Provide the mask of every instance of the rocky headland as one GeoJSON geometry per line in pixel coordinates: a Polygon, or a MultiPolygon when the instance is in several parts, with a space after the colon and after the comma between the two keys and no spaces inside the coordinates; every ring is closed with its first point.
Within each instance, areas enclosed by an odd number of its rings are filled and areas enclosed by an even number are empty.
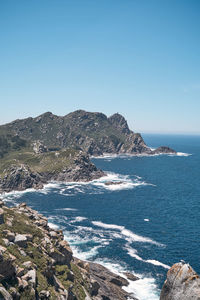
{"type": "Polygon", "coordinates": [[[35,153],[26,151],[25,153],[20,152],[15,154],[14,158],[9,157],[2,159],[2,163],[0,167],[0,193],[5,192],[9,192],[15,190],[24,190],[30,188],[41,189],[47,183],[51,181],[60,181],[67,182],[82,181],[87,182],[101,177],[105,175],[104,172],[97,168],[90,160],[88,155],[80,151],[60,150],[62,151],[58,151],[39,153],[35,153]]]}
{"type": "Polygon", "coordinates": [[[127,122],[123,116],[117,113],[109,117],[101,113],[92,113],[81,110],[79,110],[62,117],[56,116],[49,112],[43,114],[35,118],[30,118],[19,120],[0,126],[0,193],[16,190],[24,190],[28,188],[40,189],[43,185],[51,181],[61,181],[65,182],[80,181],[90,181],[101,177],[105,175],[101,170],[97,169],[95,165],[90,161],[90,156],[97,156],[107,154],[151,155],[166,154],[177,154],[174,150],[168,147],[162,146],[154,150],[147,146],[139,133],[135,133],[129,129],[127,122]]]}
{"type": "Polygon", "coordinates": [[[116,113],[109,117],[102,113],[97,113],[87,112],[83,110],[78,110],[63,116],[59,116],[55,115],[50,112],[47,112],[35,118],[29,118],[20,120],[16,120],[8,124],[0,126],[0,133],[8,133],[30,142],[40,140],[47,149],[55,149],[68,148],[79,149],[90,155],[97,156],[103,155],[104,153],[117,154],[147,154],[176,153],[174,150],[163,146],[153,150],[146,145],[141,135],[130,130],[126,120],[123,116],[118,113],[116,113]]]}
{"type": "MultiPolygon", "coordinates": [[[[1,200],[0,205],[0,299],[9,300],[15,299],[26,300],[44,299],[61,300],[123,300],[128,299],[137,300],[134,296],[123,290],[123,286],[127,286],[129,283],[126,278],[114,274],[104,267],[98,264],[80,260],[74,257],[71,249],[67,241],[65,241],[62,231],[53,229],[48,226],[47,218],[28,207],[24,202],[17,207],[7,208],[1,200]]],[[[129,280],[138,280],[132,273],[128,275],[129,280]]]]}

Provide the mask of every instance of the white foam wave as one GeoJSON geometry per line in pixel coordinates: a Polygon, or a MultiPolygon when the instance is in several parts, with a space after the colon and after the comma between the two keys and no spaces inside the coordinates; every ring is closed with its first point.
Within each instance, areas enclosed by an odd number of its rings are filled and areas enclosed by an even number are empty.
{"type": "Polygon", "coordinates": [[[94,159],[92,158],[97,159],[102,159],[109,160],[114,159],[118,157],[121,157],[117,154],[104,153],[103,155],[97,156],[90,156],[91,159],[94,159]]]}
{"type": "Polygon", "coordinates": [[[129,230],[125,229],[124,229],[121,231],[122,235],[126,236],[128,241],[131,242],[136,242],[149,243],[154,244],[160,246],[161,246],[161,244],[149,238],[142,236],[136,234],[129,230]]]}
{"type": "Polygon", "coordinates": [[[135,273],[136,272],[131,272],[136,276],[140,278],[141,279],[134,281],[128,280],[124,274],[127,270],[126,268],[119,264],[114,262],[111,262],[105,259],[106,260],[98,260],[100,259],[94,261],[97,263],[99,263],[107,268],[114,273],[118,275],[127,279],[129,283],[128,287],[123,287],[124,290],[131,294],[132,294],[140,300],[159,300],[159,296],[160,292],[155,282],[155,279],[151,277],[145,277],[144,275],[135,273]]]}
{"type": "Polygon", "coordinates": [[[82,251],[80,252],[78,248],[74,247],[73,246],[73,250],[74,256],[80,259],[85,260],[89,260],[94,257],[98,254],[98,249],[102,247],[99,245],[97,246],[96,246],[90,249],[91,250],[87,249],[88,250],[84,252],[82,251]]]}
{"type": "Polygon", "coordinates": [[[156,260],[146,260],[147,263],[150,263],[154,265],[164,267],[162,268],[170,269],[170,266],[167,265],[163,263],[156,260]]]}
{"type": "Polygon", "coordinates": [[[125,247],[127,251],[130,256],[137,259],[137,260],[144,261],[137,253],[137,250],[130,247],[125,247]]]}
{"type": "Polygon", "coordinates": [[[149,222],[150,220],[148,218],[143,220],[146,222],[149,222]]]}
{"type": "Polygon", "coordinates": [[[78,216],[76,217],[75,218],[75,219],[71,221],[71,223],[80,222],[81,222],[85,220],[87,220],[87,218],[86,217],[78,216]]]}
{"type": "Polygon", "coordinates": [[[177,152],[176,155],[178,156],[182,156],[187,157],[193,155],[188,153],[177,152]]]}
{"type": "Polygon", "coordinates": [[[116,173],[110,172],[106,172],[107,175],[102,177],[101,178],[97,180],[93,180],[91,183],[95,186],[99,187],[103,187],[105,189],[112,191],[118,191],[120,190],[131,189],[135,187],[148,185],[152,185],[141,180],[141,177],[137,176],[134,177],[136,178],[132,180],[128,175],[124,175],[116,173]]]}
{"type": "MultiPolygon", "coordinates": [[[[124,230],[124,226],[121,226],[113,224],[106,224],[102,222],[93,221],[92,224],[101,228],[100,230],[89,227],[83,226],[77,226],[73,233],[66,231],[65,234],[65,238],[69,241],[75,257],[79,258],[83,260],[91,260],[95,262],[100,263],[109,269],[113,272],[121,276],[127,278],[123,273],[128,270],[120,264],[111,262],[106,259],[99,260],[94,258],[99,254],[99,249],[105,246],[110,242],[109,238],[104,238],[104,235],[101,233],[108,233],[112,238],[115,234],[120,235],[116,237],[122,238],[121,231],[124,230]],[[81,250],[81,244],[87,244],[87,251],[81,250]],[[91,241],[94,241],[94,246],[90,246],[91,241]],[[83,233],[84,239],[78,234],[83,233]],[[95,233],[95,236],[92,235],[95,233]]],[[[124,288],[127,292],[132,293],[140,300],[159,300],[159,291],[155,283],[154,279],[150,277],[146,278],[145,276],[140,274],[135,274],[134,272],[132,273],[140,278],[140,280],[134,282],[129,280],[129,286],[124,288]]],[[[137,251],[129,246],[129,248],[126,248],[130,255],[136,259],[144,261],[137,253],[137,251]]],[[[131,232],[124,232],[129,235],[131,232]]]]}
{"type": "MultiPolygon", "coordinates": [[[[91,158],[107,160],[105,161],[112,161],[110,160],[118,158],[125,159],[129,159],[136,157],[148,157],[164,155],[173,156],[189,156],[193,154],[184,153],[182,152],[178,152],[174,154],[167,153],[163,153],[149,154],[145,153],[131,154],[112,154],[104,153],[103,155],[99,156],[91,156],[91,158]]],[[[153,152],[156,148],[150,148],[153,152]]]]}
{"type": "Polygon", "coordinates": [[[91,223],[95,225],[96,226],[101,227],[107,229],[109,229],[120,230],[120,231],[124,229],[124,226],[121,226],[113,224],[106,224],[100,221],[92,221],[91,223]]]}
{"type": "Polygon", "coordinates": [[[128,254],[132,257],[140,261],[144,261],[143,262],[152,264],[156,266],[160,266],[166,269],[168,269],[171,267],[163,263],[156,260],[149,260],[151,259],[146,260],[142,258],[137,254],[137,250],[135,249],[134,249],[128,245],[126,245],[125,248],[126,249],[128,254]]]}
{"type": "Polygon", "coordinates": [[[48,226],[53,229],[58,230],[59,228],[59,226],[53,223],[49,222],[48,221],[48,226]]]}
{"type": "Polygon", "coordinates": [[[129,284],[127,287],[123,287],[123,289],[129,293],[133,293],[139,300],[159,300],[159,296],[160,290],[159,292],[157,285],[156,287],[155,279],[151,277],[143,277],[145,276],[138,274],[134,274],[140,278],[141,279],[134,281],[130,281],[129,279],[129,284]]]}
{"type": "Polygon", "coordinates": [[[56,209],[54,210],[67,211],[77,211],[77,209],[73,208],[58,208],[60,209],[56,209]]]}
{"type": "Polygon", "coordinates": [[[1,199],[2,197],[3,201],[7,202],[11,202],[15,199],[21,198],[20,197],[24,194],[33,192],[37,191],[35,189],[31,188],[21,191],[17,191],[5,192],[1,194],[1,199]]]}
{"type": "Polygon", "coordinates": [[[127,229],[123,226],[121,226],[113,224],[107,224],[100,221],[92,221],[92,223],[93,225],[107,229],[111,229],[120,231],[122,236],[124,236],[126,240],[130,243],[134,242],[149,243],[154,244],[158,246],[163,246],[163,245],[147,237],[142,236],[138,235],[127,229]]]}

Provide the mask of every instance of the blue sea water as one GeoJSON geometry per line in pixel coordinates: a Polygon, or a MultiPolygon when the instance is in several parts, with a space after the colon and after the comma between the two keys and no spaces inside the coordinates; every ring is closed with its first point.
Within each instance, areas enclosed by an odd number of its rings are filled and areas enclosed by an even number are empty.
{"type": "Polygon", "coordinates": [[[128,271],[138,275],[142,279],[131,283],[127,289],[134,292],[140,300],[157,300],[169,266],[182,259],[190,263],[195,270],[200,273],[199,257],[200,207],[200,136],[150,135],[143,135],[147,144],[152,147],[163,145],[169,146],[180,152],[177,156],[171,155],[128,157],[130,156],[114,157],[106,157],[92,160],[96,165],[108,173],[107,177],[88,183],[75,183],[65,184],[51,183],[42,190],[10,193],[3,195],[9,206],[23,201],[48,217],[51,226],[62,228],[66,238],[72,247],[75,255],[83,259],[100,262],[114,271],[121,273],[128,271]],[[112,186],[105,185],[105,181],[123,181],[123,184],[112,186]]]}

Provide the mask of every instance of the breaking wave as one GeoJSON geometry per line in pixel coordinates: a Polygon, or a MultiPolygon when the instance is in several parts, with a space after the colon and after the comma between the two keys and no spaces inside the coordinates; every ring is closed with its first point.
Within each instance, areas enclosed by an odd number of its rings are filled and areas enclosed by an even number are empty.
{"type": "Polygon", "coordinates": [[[178,156],[182,156],[187,157],[193,155],[188,153],[177,152],[176,156],[177,155],[178,156]]]}
{"type": "Polygon", "coordinates": [[[148,243],[153,244],[159,246],[165,246],[147,237],[142,236],[138,235],[127,229],[123,226],[121,226],[113,224],[106,224],[102,222],[94,221],[92,221],[92,223],[93,225],[107,229],[112,229],[117,230],[121,232],[121,236],[124,237],[125,237],[126,240],[131,243],[134,242],[148,243]]]}
{"type": "Polygon", "coordinates": [[[153,265],[162,267],[169,270],[170,266],[168,266],[168,265],[158,261],[157,260],[149,259],[146,260],[141,257],[136,253],[138,253],[136,249],[134,249],[128,245],[126,245],[125,248],[126,249],[128,254],[132,257],[140,261],[147,263],[153,264],[153,265]]]}

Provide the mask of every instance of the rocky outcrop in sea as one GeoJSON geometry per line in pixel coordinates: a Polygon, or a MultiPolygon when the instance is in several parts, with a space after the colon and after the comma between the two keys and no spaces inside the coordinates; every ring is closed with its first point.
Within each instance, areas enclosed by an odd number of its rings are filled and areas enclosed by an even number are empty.
{"type": "Polygon", "coordinates": [[[167,274],[167,278],[165,281],[161,291],[160,300],[199,300],[200,298],[200,279],[198,274],[194,271],[190,265],[185,263],[186,262],[181,262],[174,264],[170,269],[167,274]]]}

